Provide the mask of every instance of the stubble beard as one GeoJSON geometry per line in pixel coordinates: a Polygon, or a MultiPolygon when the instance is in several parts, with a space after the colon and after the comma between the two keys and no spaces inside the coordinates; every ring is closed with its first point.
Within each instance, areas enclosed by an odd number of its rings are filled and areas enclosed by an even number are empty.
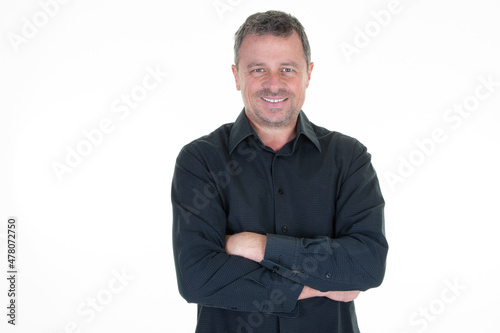
{"type": "Polygon", "coordinates": [[[280,90],[274,93],[266,89],[257,92],[254,96],[256,102],[254,103],[252,108],[254,113],[256,117],[260,120],[261,124],[269,128],[281,128],[286,127],[290,124],[295,122],[295,118],[297,117],[300,110],[294,110],[293,99],[294,101],[294,95],[286,90],[280,90]],[[274,97],[278,96],[282,98],[288,98],[286,102],[290,104],[287,109],[279,108],[271,108],[264,111],[260,108],[258,104],[262,101],[261,97],[274,97]],[[276,120],[272,119],[271,117],[267,117],[265,113],[283,113],[282,119],[276,120]]]}

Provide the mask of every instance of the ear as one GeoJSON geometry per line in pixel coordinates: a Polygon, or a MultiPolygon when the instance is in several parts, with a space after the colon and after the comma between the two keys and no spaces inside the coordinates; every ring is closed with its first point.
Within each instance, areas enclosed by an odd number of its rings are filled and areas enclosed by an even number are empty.
{"type": "Polygon", "coordinates": [[[309,84],[311,78],[311,74],[314,67],[314,63],[312,62],[311,62],[308,69],[307,75],[307,79],[306,88],[310,85],[309,84]]]}
{"type": "Polygon", "coordinates": [[[241,90],[239,82],[237,69],[235,65],[232,65],[232,70],[235,80],[236,85],[236,89],[239,91],[241,90]]]}

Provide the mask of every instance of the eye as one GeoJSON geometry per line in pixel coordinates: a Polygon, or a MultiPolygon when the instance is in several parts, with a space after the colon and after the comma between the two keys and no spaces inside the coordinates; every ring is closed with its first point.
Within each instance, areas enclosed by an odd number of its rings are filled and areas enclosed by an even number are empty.
{"type": "Polygon", "coordinates": [[[256,68],[258,69],[254,69],[253,72],[255,72],[259,73],[264,72],[264,69],[260,68],[256,68]]]}
{"type": "Polygon", "coordinates": [[[283,68],[282,71],[285,72],[291,72],[294,71],[290,68],[283,68]]]}

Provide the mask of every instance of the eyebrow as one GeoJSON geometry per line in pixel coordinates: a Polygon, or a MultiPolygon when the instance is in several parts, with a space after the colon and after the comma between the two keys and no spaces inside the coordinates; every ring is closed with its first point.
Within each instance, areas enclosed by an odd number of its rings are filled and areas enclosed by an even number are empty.
{"type": "Polygon", "coordinates": [[[247,68],[258,67],[263,66],[266,64],[262,63],[251,63],[247,65],[247,68]]]}
{"type": "Polygon", "coordinates": [[[281,63],[282,66],[289,66],[296,67],[300,67],[297,63],[293,62],[288,62],[284,63],[281,63]]]}
{"type": "MultiPolygon", "coordinates": [[[[297,63],[293,62],[283,62],[285,63],[280,63],[280,66],[290,66],[298,68],[300,67],[297,63]]],[[[266,64],[264,63],[251,63],[247,65],[247,68],[257,67],[266,66],[266,64]]]]}

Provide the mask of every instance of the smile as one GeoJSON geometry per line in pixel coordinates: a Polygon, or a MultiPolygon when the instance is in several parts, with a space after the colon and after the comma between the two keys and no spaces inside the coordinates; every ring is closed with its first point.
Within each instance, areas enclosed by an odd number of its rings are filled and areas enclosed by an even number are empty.
{"type": "Polygon", "coordinates": [[[273,103],[277,103],[282,102],[288,99],[289,98],[277,99],[269,99],[264,97],[260,97],[267,102],[273,103]]]}

